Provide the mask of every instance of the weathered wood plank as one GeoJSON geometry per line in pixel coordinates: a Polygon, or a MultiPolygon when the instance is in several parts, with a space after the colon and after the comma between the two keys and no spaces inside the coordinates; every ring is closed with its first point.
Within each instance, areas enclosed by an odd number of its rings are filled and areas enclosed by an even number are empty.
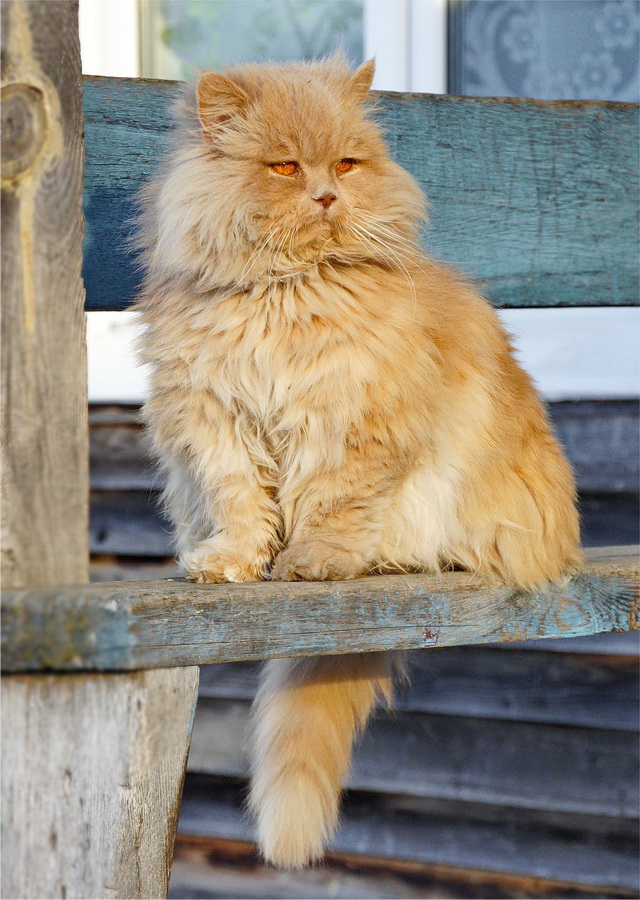
{"type": "Polygon", "coordinates": [[[566,637],[637,628],[639,576],[638,548],[605,548],[598,554],[592,553],[583,573],[530,594],[507,586],[497,587],[465,573],[372,577],[350,582],[276,583],[199,586],[181,582],[124,582],[3,592],[2,606],[2,665],[6,671],[52,670],[61,671],[152,668],[250,659],[442,646],[553,637],[566,637]]]}
{"type": "Polygon", "coordinates": [[[9,898],[77,897],[88,898],[160,898],[166,896],[199,672],[193,667],[118,675],[36,676],[6,676],[2,679],[3,829],[2,897],[9,898]]]}
{"type": "MultiPolygon", "coordinates": [[[[638,659],[628,656],[586,656],[575,653],[556,654],[518,649],[505,653],[484,645],[442,648],[438,653],[411,652],[408,656],[410,682],[398,688],[393,708],[400,711],[469,716],[510,721],[524,721],[638,732],[640,725],[640,690],[638,659]]],[[[201,670],[199,697],[218,701],[252,700],[257,690],[259,663],[247,662],[203,666],[201,670]]]]}
{"type": "Polygon", "coordinates": [[[246,841],[178,834],[176,852],[169,896],[173,900],[241,898],[245,900],[342,900],[367,900],[372,897],[394,900],[398,898],[440,898],[508,900],[512,898],[553,898],[557,900],[588,900],[592,898],[637,898],[636,890],[616,887],[602,880],[596,885],[549,878],[489,871],[485,861],[480,869],[410,860],[405,857],[389,859],[379,845],[365,855],[333,851],[328,853],[321,866],[301,872],[285,872],[266,865],[260,859],[255,845],[246,841]]]}
{"type": "MultiPolygon", "coordinates": [[[[584,886],[608,886],[599,896],[611,897],[610,889],[637,891],[638,873],[636,862],[637,822],[555,811],[528,810],[471,803],[431,800],[395,795],[385,796],[349,791],[344,799],[342,824],[329,848],[329,864],[334,853],[362,854],[375,858],[381,867],[386,863],[392,870],[398,860],[424,864],[456,866],[525,878],[535,877],[571,881],[584,886]]],[[[254,841],[254,826],[243,813],[245,785],[188,774],[178,830],[181,844],[189,835],[201,838],[254,841]]],[[[310,890],[305,896],[316,897],[310,890]]]]}
{"type": "MultiPolygon", "coordinates": [[[[570,726],[399,711],[390,714],[379,712],[357,745],[346,786],[353,789],[426,798],[481,803],[525,809],[563,810],[584,814],[637,818],[639,801],[638,769],[640,764],[637,733],[570,726]]],[[[188,767],[191,772],[230,777],[248,777],[249,701],[199,700],[188,767]]]]}
{"type": "MultiPolygon", "coordinates": [[[[552,102],[383,93],[377,99],[393,156],[416,176],[430,199],[432,226],[424,240],[428,252],[463,269],[483,284],[490,300],[501,307],[635,305],[638,301],[637,245],[638,109],[635,105],[593,102],[552,102]]],[[[169,108],[178,88],[173,82],[89,78],[84,81],[87,155],[85,206],[87,229],[84,269],[88,309],[122,309],[131,303],[139,279],[126,248],[126,221],[132,216],[132,195],[155,171],[170,125],[169,108]]]]}
{"type": "MultiPolygon", "coordinates": [[[[77,0],[10,1],[2,3],[2,416],[2,573],[4,586],[17,587],[85,581],[88,574],[88,444],[84,292],[81,277],[83,220],[82,214],[83,134],[77,0]]],[[[166,890],[198,674],[191,668],[135,674],[65,678],[39,675],[2,678],[2,896],[9,898],[89,897],[160,898],[166,890]]]]}
{"type": "Polygon", "coordinates": [[[73,3],[11,2],[2,5],[2,531],[2,577],[6,587],[84,581],[88,576],[88,444],[84,294],[81,276],[83,227],[82,204],[83,149],[80,60],[78,43],[70,27],[73,3]],[[66,65],[59,65],[62,52],[66,65]]]}

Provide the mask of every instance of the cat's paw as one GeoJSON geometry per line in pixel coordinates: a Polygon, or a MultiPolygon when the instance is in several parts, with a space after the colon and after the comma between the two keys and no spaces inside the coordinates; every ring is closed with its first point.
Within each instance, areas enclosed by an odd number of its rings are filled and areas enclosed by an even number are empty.
{"type": "Polygon", "coordinates": [[[319,540],[313,540],[306,542],[292,543],[275,558],[271,572],[271,579],[282,581],[298,581],[351,580],[367,573],[370,565],[360,552],[346,550],[319,540]]]}
{"type": "Polygon", "coordinates": [[[182,555],[181,562],[186,571],[187,579],[200,584],[254,582],[264,580],[269,558],[267,554],[261,553],[251,555],[228,546],[216,537],[199,543],[192,551],[182,555]]]}

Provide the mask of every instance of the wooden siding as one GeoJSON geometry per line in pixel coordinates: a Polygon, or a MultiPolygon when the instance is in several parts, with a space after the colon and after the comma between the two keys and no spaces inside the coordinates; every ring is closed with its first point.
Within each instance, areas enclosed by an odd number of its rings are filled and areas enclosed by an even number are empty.
{"type": "MultiPolygon", "coordinates": [[[[431,255],[454,264],[480,282],[493,304],[504,307],[634,305],[638,303],[637,236],[638,152],[638,109],[635,105],[593,102],[552,102],[383,93],[375,96],[392,155],[417,178],[430,200],[431,226],[424,238],[425,247],[431,255]]],[[[134,194],[156,170],[171,124],[169,109],[180,86],[172,82],[89,77],[85,79],[84,101],[86,148],[85,211],[87,224],[84,277],[87,288],[87,309],[121,309],[132,303],[139,279],[125,242],[134,194]]]]}

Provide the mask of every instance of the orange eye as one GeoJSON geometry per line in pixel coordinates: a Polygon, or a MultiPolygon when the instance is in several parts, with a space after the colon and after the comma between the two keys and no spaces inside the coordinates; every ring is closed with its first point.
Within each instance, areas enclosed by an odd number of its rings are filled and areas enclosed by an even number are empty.
{"type": "Polygon", "coordinates": [[[269,166],[277,174],[289,176],[296,174],[299,168],[297,163],[293,161],[288,161],[286,162],[274,163],[269,166]]]}
{"type": "Polygon", "coordinates": [[[352,169],[356,163],[355,159],[348,158],[344,158],[339,161],[336,165],[336,172],[340,174],[346,173],[352,169]]]}

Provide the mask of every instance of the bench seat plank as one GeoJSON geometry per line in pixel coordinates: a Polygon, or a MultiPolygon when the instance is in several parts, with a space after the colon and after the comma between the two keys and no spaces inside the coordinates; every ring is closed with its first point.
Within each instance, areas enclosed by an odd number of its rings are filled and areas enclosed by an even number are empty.
{"type": "MultiPolygon", "coordinates": [[[[636,305],[638,301],[637,241],[638,227],[638,106],[631,104],[596,102],[561,102],[388,93],[375,94],[392,155],[416,177],[429,198],[432,226],[424,237],[427,253],[460,267],[480,282],[492,302],[501,307],[636,305]]],[[[127,221],[132,217],[134,192],[156,171],[171,125],[170,108],[180,88],[176,82],[84,77],[84,99],[86,154],[85,187],[86,230],[84,277],[87,290],[87,309],[125,309],[135,296],[139,275],[126,245],[127,221]]]]}
{"type": "Polygon", "coordinates": [[[80,586],[9,590],[2,597],[2,666],[4,671],[128,670],[281,657],[401,649],[576,636],[637,628],[639,582],[638,547],[589,550],[584,572],[532,594],[489,583],[467,573],[374,576],[350,582],[232,584],[201,586],[179,580],[105,583],[80,586]]]}

